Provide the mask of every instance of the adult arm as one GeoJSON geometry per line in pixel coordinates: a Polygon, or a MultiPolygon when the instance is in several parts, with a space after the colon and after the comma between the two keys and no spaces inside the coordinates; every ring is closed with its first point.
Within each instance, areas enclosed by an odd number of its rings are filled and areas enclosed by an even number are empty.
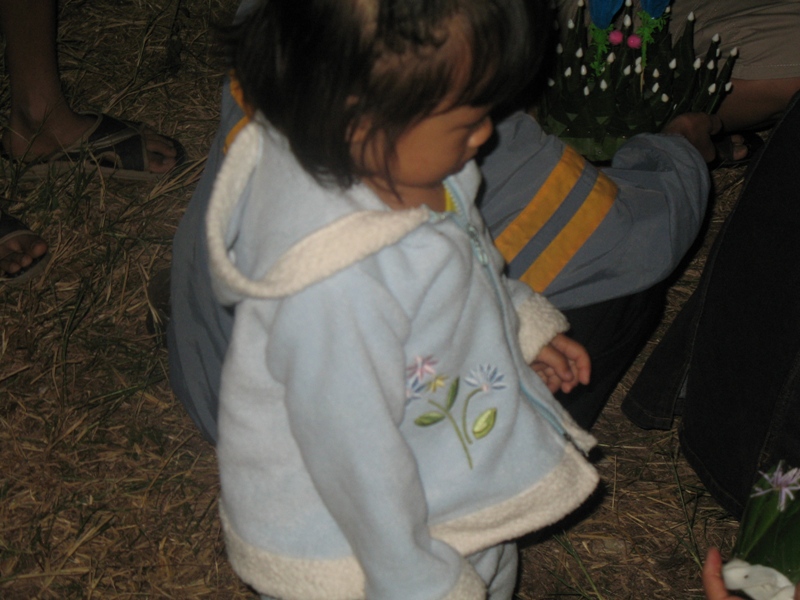
{"type": "Polygon", "coordinates": [[[553,136],[545,134],[532,117],[518,113],[497,125],[497,145],[480,163],[487,184],[479,206],[494,239],[509,264],[509,277],[521,279],[549,298],[560,309],[583,306],[645,290],[669,276],[697,236],[706,209],[710,183],[703,156],[682,136],[646,134],[634,137],[618,151],[609,169],[598,170],[553,136]]]}

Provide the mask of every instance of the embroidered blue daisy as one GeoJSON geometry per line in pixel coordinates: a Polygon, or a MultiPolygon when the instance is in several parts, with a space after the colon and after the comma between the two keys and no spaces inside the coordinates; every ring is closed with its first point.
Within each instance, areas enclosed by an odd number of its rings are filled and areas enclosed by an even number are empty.
{"type": "Polygon", "coordinates": [[[410,376],[406,382],[406,399],[410,401],[422,400],[422,394],[426,389],[426,385],[415,376],[410,376]]]}
{"type": "Polygon", "coordinates": [[[492,390],[499,390],[507,388],[504,382],[503,384],[504,375],[500,374],[496,366],[485,364],[470,370],[468,376],[464,378],[465,383],[484,392],[492,390]]]}

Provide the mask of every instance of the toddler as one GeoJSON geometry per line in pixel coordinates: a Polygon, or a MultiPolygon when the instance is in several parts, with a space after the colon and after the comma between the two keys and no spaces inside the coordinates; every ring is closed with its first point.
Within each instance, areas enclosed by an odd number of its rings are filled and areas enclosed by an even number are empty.
{"type": "Polygon", "coordinates": [[[266,0],[229,35],[232,63],[251,121],[236,137],[217,179],[207,214],[207,237],[213,285],[219,301],[233,309],[233,329],[221,376],[217,448],[222,485],[220,508],[228,555],[237,573],[266,599],[511,599],[516,579],[516,538],[556,522],[579,506],[595,489],[599,477],[584,457],[595,441],[575,424],[549,392],[589,382],[588,356],[580,346],[560,334],[569,327],[560,313],[523,283],[509,281],[473,202],[481,182],[473,157],[492,132],[491,111],[519,92],[536,66],[537,6],[528,0],[266,0]]]}

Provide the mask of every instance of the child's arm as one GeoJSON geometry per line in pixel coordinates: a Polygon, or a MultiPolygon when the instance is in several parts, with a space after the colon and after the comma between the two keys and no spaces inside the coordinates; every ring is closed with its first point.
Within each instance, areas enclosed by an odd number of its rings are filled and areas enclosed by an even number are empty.
{"type": "Polygon", "coordinates": [[[566,393],[572,390],[579,383],[588,384],[591,372],[590,359],[583,346],[563,334],[569,327],[565,317],[546,298],[532,291],[530,287],[518,281],[504,278],[520,321],[519,341],[525,359],[553,393],[560,389],[566,393]]]}
{"type": "Polygon", "coordinates": [[[530,365],[544,382],[553,394],[560,390],[567,394],[579,384],[589,385],[591,370],[591,364],[589,355],[581,344],[562,334],[557,334],[530,365]]]}

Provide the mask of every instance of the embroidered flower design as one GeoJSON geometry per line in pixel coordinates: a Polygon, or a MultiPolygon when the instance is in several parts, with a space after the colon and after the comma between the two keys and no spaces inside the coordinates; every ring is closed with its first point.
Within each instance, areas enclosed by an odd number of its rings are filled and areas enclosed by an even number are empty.
{"type": "Polygon", "coordinates": [[[778,509],[780,513],[785,511],[787,502],[795,499],[794,492],[800,491],[800,468],[793,468],[783,473],[783,464],[780,463],[773,474],[769,475],[763,472],[760,472],[770,487],[763,489],[758,488],[752,493],[752,497],[762,496],[772,492],[779,493],[778,509]]]}
{"type": "Polygon", "coordinates": [[[488,364],[484,364],[476,368],[471,369],[469,375],[464,380],[467,384],[484,392],[505,389],[506,385],[503,382],[504,376],[498,372],[497,367],[488,364]]]}
{"type": "Polygon", "coordinates": [[[420,381],[424,380],[426,375],[436,375],[435,365],[439,362],[429,355],[430,356],[424,357],[417,356],[414,360],[414,364],[406,368],[408,377],[413,377],[420,381]]]}
{"type": "Polygon", "coordinates": [[[444,387],[448,377],[443,375],[436,375],[429,381],[426,387],[429,392],[434,392],[443,387],[444,387]]]}
{"type": "Polygon", "coordinates": [[[422,399],[422,394],[426,388],[426,384],[415,377],[411,377],[406,380],[406,397],[407,401],[414,401],[422,399]]]}
{"type": "MultiPolygon", "coordinates": [[[[452,413],[458,399],[460,377],[453,378],[443,401],[429,398],[428,403],[435,409],[424,413],[413,420],[418,427],[429,427],[446,420],[450,423],[465,453],[470,469],[474,466],[469,446],[475,441],[486,437],[492,430],[496,422],[497,408],[489,408],[482,411],[474,420],[471,427],[467,425],[469,403],[476,394],[505,389],[504,376],[493,365],[485,364],[472,369],[464,380],[472,389],[461,402],[460,420],[452,413]]],[[[423,390],[433,394],[444,387],[448,377],[437,373],[433,366],[438,362],[430,356],[423,358],[417,357],[414,364],[407,368],[408,378],[406,388],[407,397],[414,400],[422,398],[423,390]],[[432,376],[426,383],[425,375],[432,376]]]]}

